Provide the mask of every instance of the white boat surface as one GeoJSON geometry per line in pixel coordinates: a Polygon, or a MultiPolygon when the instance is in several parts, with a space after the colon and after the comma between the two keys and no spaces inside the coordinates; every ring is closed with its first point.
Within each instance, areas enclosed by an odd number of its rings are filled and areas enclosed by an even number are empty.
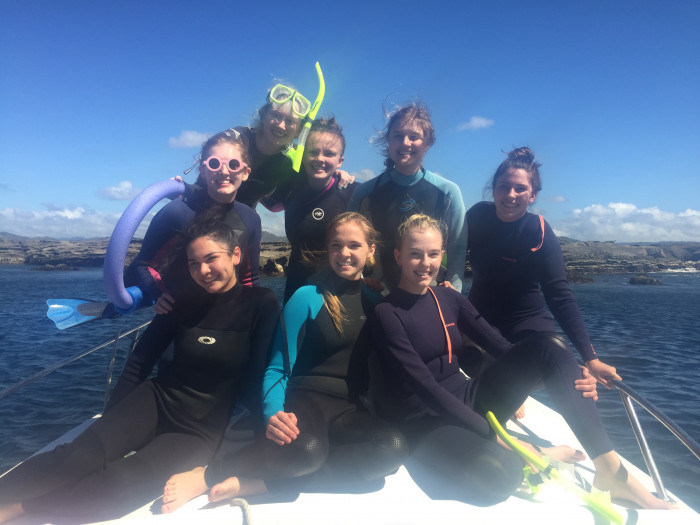
{"type": "MultiPolygon", "coordinates": [[[[396,473],[385,478],[384,482],[346,492],[309,492],[300,494],[292,500],[280,498],[273,494],[250,499],[247,516],[240,507],[228,503],[209,505],[205,495],[196,498],[168,516],[159,514],[158,494],[153,494],[152,502],[143,506],[122,502],[123,515],[120,519],[96,523],[111,524],[144,525],[197,523],[202,525],[273,524],[359,524],[408,525],[429,523],[450,524],[498,524],[508,522],[522,524],[600,524],[609,522],[585,505],[583,501],[553,481],[546,482],[534,496],[523,488],[498,505],[481,507],[454,500],[432,499],[414,481],[403,465],[396,473]]],[[[522,438],[528,436],[556,444],[565,444],[581,450],[581,446],[561,415],[533,398],[528,398],[525,405],[525,417],[517,422],[507,421],[507,429],[522,438]]],[[[700,524],[700,516],[675,495],[657,484],[660,480],[655,480],[623,457],[624,466],[650,491],[663,492],[677,506],[677,510],[667,511],[633,509],[614,501],[614,507],[622,516],[626,524],[700,524]]],[[[593,463],[587,459],[572,467],[559,465],[559,469],[580,486],[590,486],[594,474],[593,463]]],[[[664,416],[647,401],[646,410],[659,419],[700,459],[699,446],[680,429],[673,430],[674,422],[663,421],[664,416]]],[[[70,358],[0,393],[0,399],[31,381],[110,344],[112,340],[70,358]]],[[[14,525],[54,524],[54,517],[25,515],[9,522],[14,525]]],[[[81,424],[38,452],[42,452],[73,439],[92,422],[94,418],[81,424]]],[[[625,403],[631,405],[630,397],[639,403],[639,395],[621,382],[617,382],[625,403]]],[[[143,325],[121,335],[121,339],[138,330],[143,325]]],[[[56,523],[67,523],[65,517],[55,518],[56,523]]],[[[649,472],[655,471],[652,458],[649,472]]]]}

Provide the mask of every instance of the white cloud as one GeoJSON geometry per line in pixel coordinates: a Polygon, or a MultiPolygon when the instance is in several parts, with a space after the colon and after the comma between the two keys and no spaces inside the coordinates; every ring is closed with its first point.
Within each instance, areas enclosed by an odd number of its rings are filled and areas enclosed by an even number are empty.
{"type": "Polygon", "coordinates": [[[566,197],[561,195],[556,195],[558,196],[551,196],[544,199],[548,202],[557,203],[563,203],[567,201],[566,197]]]}
{"type": "Polygon", "coordinates": [[[172,148],[198,148],[212,135],[210,134],[189,130],[183,130],[178,137],[169,137],[169,146],[172,148]]]}
{"type": "Polygon", "coordinates": [[[610,203],[606,205],[596,204],[583,208],[573,210],[570,216],[558,222],[554,228],[557,235],[584,240],[596,240],[600,241],[613,240],[620,242],[688,241],[700,241],[700,211],[688,209],[680,214],[661,210],[657,207],[639,208],[629,203],[610,203]]]}
{"type": "Polygon", "coordinates": [[[360,183],[365,182],[377,176],[372,169],[362,169],[349,174],[355,177],[355,181],[360,183]]]}
{"type": "Polygon", "coordinates": [[[126,201],[130,201],[142,190],[139,188],[133,188],[131,181],[121,181],[115,186],[103,188],[97,192],[97,195],[102,198],[109,200],[126,201]]]}
{"type": "MultiPolygon", "coordinates": [[[[60,239],[79,237],[89,238],[110,236],[121,214],[102,212],[83,207],[65,208],[59,208],[52,205],[46,205],[47,210],[28,210],[20,208],[7,208],[0,210],[0,230],[18,235],[29,237],[45,236],[60,239]]],[[[154,209],[144,218],[134,236],[142,238],[153,216],[157,210],[154,209]]]]}
{"type": "Polygon", "coordinates": [[[472,116],[469,121],[461,124],[457,126],[457,131],[474,130],[486,128],[491,127],[495,122],[494,120],[483,117],[477,116],[472,116]]]}

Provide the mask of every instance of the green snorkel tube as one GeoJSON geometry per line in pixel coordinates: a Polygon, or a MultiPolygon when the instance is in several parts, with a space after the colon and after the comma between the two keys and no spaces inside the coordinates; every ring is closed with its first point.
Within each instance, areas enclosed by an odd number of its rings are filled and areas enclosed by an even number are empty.
{"type": "Polygon", "coordinates": [[[491,411],[487,411],[486,419],[497,434],[508,446],[525,460],[533,465],[539,470],[541,474],[557,482],[570,492],[584,501],[589,508],[596,512],[609,522],[619,525],[624,524],[624,518],[612,505],[609,501],[597,495],[588,492],[565,477],[545,459],[536,455],[524,447],[508,434],[491,411]]]}
{"type": "Polygon", "coordinates": [[[315,66],[318,77],[319,84],[319,88],[317,96],[312,106],[306,119],[302,130],[298,138],[296,147],[288,150],[285,154],[293,161],[293,168],[296,172],[300,171],[301,164],[306,142],[311,125],[317,114],[325,94],[325,84],[323,75],[319,63],[316,61],[315,66]]]}

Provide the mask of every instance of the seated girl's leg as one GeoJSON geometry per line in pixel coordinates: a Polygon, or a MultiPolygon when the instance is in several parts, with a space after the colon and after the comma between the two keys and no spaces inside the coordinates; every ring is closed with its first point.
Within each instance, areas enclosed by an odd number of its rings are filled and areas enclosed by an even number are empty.
{"type": "Polygon", "coordinates": [[[297,418],[297,426],[300,431],[299,436],[289,444],[280,446],[269,440],[265,439],[265,460],[268,472],[265,478],[271,480],[277,478],[290,478],[308,475],[319,469],[325,462],[329,451],[328,422],[325,413],[327,409],[323,397],[304,390],[288,390],[285,405],[285,411],[294,413],[297,418]]]}
{"type": "Polygon", "coordinates": [[[590,457],[594,458],[614,449],[606,433],[594,402],[589,398],[584,398],[581,393],[575,389],[574,381],[583,376],[575,357],[557,333],[539,333],[531,336],[518,343],[511,351],[501,357],[493,364],[476,380],[478,385],[475,396],[475,408],[482,413],[491,410],[499,420],[506,421],[527,397],[534,386],[542,379],[555,406],[579,440],[590,457]]]}
{"type": "Polygon", "coordinates": [[[71,443],[57,447],[53,450],[31,458],[7,475],[0,479],[0,503],[23,502],[26,511],[32,508],[32,500],[63,487],[74,485],[87,476],[101,469],[108,463],[141,446],[154,435],[157,421],[157,413],[154,396],[147,383],[140,386],[102,417],[97,420],[71,443]]]}
{"type": "Polygon", "coordinates": [[[330,449],[324,473],[338,481],[347,482],[363,482],[381,478],[397,470],[408,456],[409,451],[408,442],[401,432],[364,409],[352,405],[352,410],[335,419],[330,425],[330,449]]]}
{"type": "Polygon", "coordinates": [[[166,479],[175,473],[191,469],[199,465],[205,465],[211,458],[215,451],[209,442],[196,435],[177,433],[167,433],[158,435],[135,453],[108,464],[103,468],[85,477],[74,485],[51,493],[26,505],[25,510],[45,513],[50,509],[59,509],[58,514],[89,517],[91,521],[112,519],[123,515],[155,499],[162,494],[162,488],[166,479]]]}
{"type": "Polygon", "coordinates": [[[433,428],[427,432],[424,428],[417,432],[416,439],[411,439],[412,449],[411,456],[406,462],[406,467],[415,481],[427,495],[434,499],[453,499],[481,506],[492,505],[505,500],[520,486],[523,478],[523,463],[516,454],[500,446],[494,441],[483,438],[460,426],[444,424],[435,418],[423,418],[419,424],[433,428]]]}

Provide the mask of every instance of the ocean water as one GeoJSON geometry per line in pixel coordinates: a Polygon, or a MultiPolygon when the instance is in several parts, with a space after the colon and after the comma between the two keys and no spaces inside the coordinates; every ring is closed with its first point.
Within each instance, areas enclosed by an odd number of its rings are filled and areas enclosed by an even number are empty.
{"type": "MultiPolygon", "coordinates": [[[[664,273],[653,275],[663,282],[664,286],[634,286],[627,284],[630,275],[595,276],[595,282],[571,285],[596,348],[602,360],[617,367],[624,380],[674,420],[697,442],[700,438],[700,273],[664,273]]],[[[150,319],[150,310],[124,318],[92,322],[60,332],[46,316],[46,299],[68,297],[104,300],[101,269],[85,269],[75,272],[43,272],[20,266],[0,266],[0,391],[43,369],[114,336],[120,331],[150,319]]],[[[0,400],[0,473],[7,469],[82,421],[102,410],[111,349],[105,348],[48,376],[0,400]]],[[[638,407],[638,413],[666,487],[700,512],[700,463],[668,432],[638,407]]],[[[643,462],[617,393],[601,388],[598,406],[617,451],[643,468],[643,462]]],[[[284,286],[284,278],[263,278],[263,285],[273,289],[281,296],[284,286]]],[[[125,349],[124,345],[118,354],[114,369],[117,376],[123,366],[125,349]]]]}

